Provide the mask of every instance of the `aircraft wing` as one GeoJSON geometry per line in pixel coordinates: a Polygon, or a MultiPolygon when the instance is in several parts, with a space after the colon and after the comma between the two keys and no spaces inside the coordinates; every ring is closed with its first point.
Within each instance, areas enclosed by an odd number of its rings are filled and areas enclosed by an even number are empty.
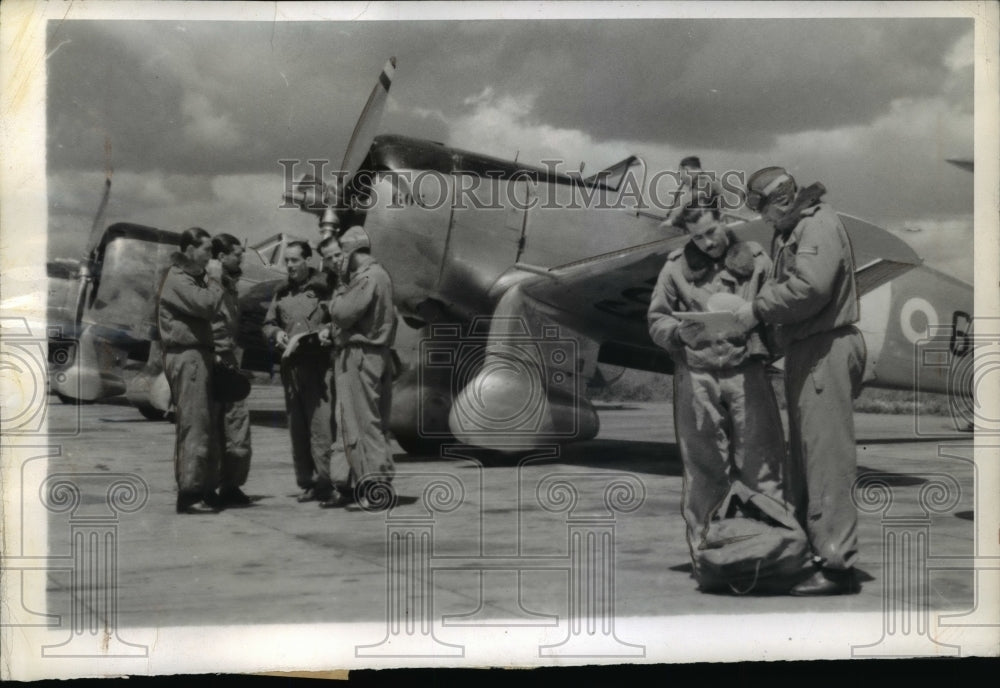
{"type": "MultiPolygon", "coordinates": [[[[649,337],[646,318],[650,297],[660,271],[668,255],[688,241],[687,235],[679,235],[543,270],[527,267],[531,274],[519,282],[520,290],[553,320],[598,342],[601,346],[598,360],[604,363],[660,372],[672,372],[672,363],[664,350],[656,346],[649,337]]],[[[854,217],[841,215],[852,242],[855,258],[859,297],[921,263],[920,258],[906,243],[888,231],[854,217]]],[[[772,233],[771,226],[761,220],[734,223],[730,227],[739,238],[758,242],[768,250],[772,233]]]]}
{"type": "Polygon", "coordinates": [[[963,170],[970,172],[974,172],[974,161],[971,159],[947,159],[947,163],[948,162],[963,170]]]}

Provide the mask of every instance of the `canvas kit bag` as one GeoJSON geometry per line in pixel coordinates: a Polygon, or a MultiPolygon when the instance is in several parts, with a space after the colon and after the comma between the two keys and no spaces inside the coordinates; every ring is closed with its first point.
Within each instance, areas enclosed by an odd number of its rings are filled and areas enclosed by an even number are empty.
{"type": "Polygon", "coordinates": [[[786,592],[811,572],[811,553],[807,536],[791,511],[785,504],[751,489],[741,482],[735,480],[726,496],[715,509],[701,540],[693,549],[695,576],[703,591],[742,594],[773,594],[786,592]]]}

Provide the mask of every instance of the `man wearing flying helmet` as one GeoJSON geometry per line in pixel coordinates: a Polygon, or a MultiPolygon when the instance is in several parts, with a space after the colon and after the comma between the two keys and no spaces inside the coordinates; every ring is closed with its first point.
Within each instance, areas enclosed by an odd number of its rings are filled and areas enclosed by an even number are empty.
{"type": "Polygon", "coordinates": [[[383,509],[392,506],[395,497],[390,486],[395,470],[386,430],[391,403],[392,365],[391,348],[395,338],[396,324],[390,275],[370,255],[370,239],[360,226],[352,226],[339,237],[342,253],[338,262],[339,284],[328,307],[332,323],[323,339],[332,338],[337,351],[334,367],[336,394],[336,420],[340,433],[331,462],[335,473],[346,464],[355,483],[353,494],[348,493],[343,483],[337,484],[334,497],[324,503],[325,507],[341,506],[355,499],[363,509],[383,509]]]}
{"type": "Polygon", "coordinates": [[[777,345],[785,355],[785,384],[790,430],[792,501],[798,507],[812,548],[816,567],[812,576],[791,590],[795,595],[826,595],[858,592],[858,585],[853,568],[858,556],[857,511],[851,495],[857,469],[852,400],[860,391],[866,356],[865,344],[856,326],[859,310],[853,254],[847,232],[834,210],[820,198],[826,191],[820,183],[799,190],[794,179],[781,167],[768,167],[752,174],[747,183],[747,206],[773,225],[772,256],[774,263],[771,277],[754,300],[736,313],[747,328],[761,322],[773,328],[777,345]]]}
{"type": "Polygon", "coordinates": [[[671,253],[658,277],[648,311],[649,332],[654,342],[669,352],[674,362],[674,423],[684,471],[682,510],[696,580],[700,579],[698,551],[714,510],[726,496],[734,479],[780,502],[785,502],[784,476],[785,448],[778,405],[765,371],[768,352],[758,332],[707,330],[700,322],[684,319],[685,313],[710,311],[719,300],[730,301],[725,310],[732,310],[732,303],[753,299],[766,279],[772,264],[760,245],[739,239],[709,210],[687,226],[691,237],[685,246],[671,253]]]}

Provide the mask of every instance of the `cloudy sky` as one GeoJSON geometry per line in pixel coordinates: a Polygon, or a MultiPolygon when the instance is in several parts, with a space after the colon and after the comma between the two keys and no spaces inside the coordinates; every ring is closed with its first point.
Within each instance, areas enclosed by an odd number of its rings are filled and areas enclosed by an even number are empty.
{"type": "Polygon", "coordinates": [[[554,156],[592,172],[634,153],[644,157],[651,170],[673,169],[684,155],[699,154],[707,170],[749,170],[782,163],[802,182],[823,181],[836,208],[899,231],[931,265],[971,281],[973,178],[944,160],[973,153],[973,24],[969,19],[664,19],[631,20],[316,22],[131,21],[51,21],[47,33],[47,163],[49,199],[49,257],[79,253],[99,200],[106,167],[113,168],[113,189],[106,222],[123,220],[178,230],[194,224],[256,240],[283,231],[311,237],[316,223],[302,212],[277,209],[283,188],[279,160],[325,158],[337,163],[384,60],[396,55],[398,65],[381,131],[425,138],[531,164],[554,156]]]}

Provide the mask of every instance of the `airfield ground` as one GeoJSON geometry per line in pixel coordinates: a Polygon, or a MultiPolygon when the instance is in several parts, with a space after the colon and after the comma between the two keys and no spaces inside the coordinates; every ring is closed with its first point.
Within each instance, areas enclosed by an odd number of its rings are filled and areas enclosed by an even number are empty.
{"type": "MultiPolygon", "coordinates": [[[[922,583],[912,590],[906,576],[886,571],[887,532],[907,532],[923,544],[908,554],[942,560],[972,556],[974,544],[972,435],[957,432],[948,417],[857,414],[859,475],[884,487],[869,492],[869,509],[860,516],[862,591],[859,595],[807,600],[783,596],[735,596],[700,594],[691,576],[679,508],[683,484],[668,403],[607,404],[599,408],[601,429],[598,439],[505,463],[458,446],[448,458],[396,456],[398,505],[388,513],[319,509],[315,503],[297,503],[280,387],[260,386],[250,395],[254,454],[247,490],[255,506],[213,515],[175,515],[172,460],[173,425],[145,420],[129,405],[51,406],[50,433],[79,427],[79,434],[58,440],[59,454],[49,458],[48,472],[78,475],[83,504],[100,510],[109,484],[118,474],[134,474],[148,487],[148,499],[139,511],[121,514],[117,526],[117,575],[106,591],[116,600],[116,627],[385,622],[391,578],[398,570],[386,553],[392,533],[419,532],[433,539],[425,553],[433,563],[431,617],[446,620],[438,635],[461,631],[462,620],[519,619],[526,623],[564,624],[574,604],[568,554],[570,529],[604,534],[611,546],[600,556],[613,575],[582,576],[610,594],[616,618],[646,618],[690,615],[819,612],[882,612],[889,600],[912,599],[914,589],[927,609],[963,612],[974,607],[974,574],[961,566],[922,570],[922,583]],[[887,512],[873,506],[881,495],[888,495],[887,512]],[[623,509],[609,512],[606,497],[623,509]]],[[[90,604],[66,570],[47,572],[47,611],[69,624],[73,604],[90,604]]],[[[49,515],[48,552],[65,553],[72,548],[70,514],[49,515]]]]}

